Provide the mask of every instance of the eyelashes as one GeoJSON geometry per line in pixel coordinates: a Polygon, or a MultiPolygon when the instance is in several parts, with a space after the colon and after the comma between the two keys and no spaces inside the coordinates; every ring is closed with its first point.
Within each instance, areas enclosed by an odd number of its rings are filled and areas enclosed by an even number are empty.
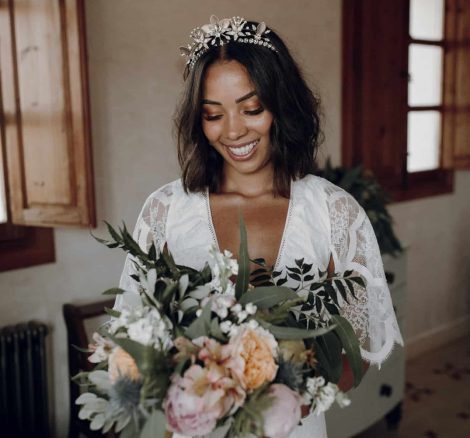
{"type": "MultiPolygon", "coordinates": [[[[264,111],[264,107],[261,107],[261,106],[253,110],[248,110],[244,111],[244,114],[252,116],[258,115],[264,111]]],[[[213,121],[218,120],[222,118],[222,115],[215,115],[213,116],[209,115],[205,115],[203,116],[206,121],[213,121]]]]}

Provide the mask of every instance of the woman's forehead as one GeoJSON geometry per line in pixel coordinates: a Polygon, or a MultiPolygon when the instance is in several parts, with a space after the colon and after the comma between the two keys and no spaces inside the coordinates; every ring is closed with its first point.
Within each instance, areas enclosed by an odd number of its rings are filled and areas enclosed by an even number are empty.
{"type": "Polygon", "coordinates": [[[235,102],[249,94],[254,90],[254,86],[248,73],[245,67],[236,61],[230,61],[226,62],[218,62],[212,65],[207,69],[204,80],[203,95],[203,99],[208,100],[222,102],[235,102]]]}

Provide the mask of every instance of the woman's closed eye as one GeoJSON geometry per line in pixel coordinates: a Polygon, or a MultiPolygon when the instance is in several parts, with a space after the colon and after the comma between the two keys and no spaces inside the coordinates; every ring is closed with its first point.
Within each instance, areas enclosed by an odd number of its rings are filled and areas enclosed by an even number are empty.
{"type": "Polygon", "coordinates": [[[261,106],[253,110],[247,110],[246,109],[245,114],[252,115],[257,115],[263,112],[264,110],[265,109],[261,106]]]}
{"type": "MultiPolygon", "coordinates": [[[[218,120],[222,118],[222,114],[208,114],[206,113],[202,115],[206,121],[213,121],[218,120]]],[[[247,110],[243,111],[244,114],[252,116],[260,114],[264,111],[264,108],[261,106],[257,108],[252,110],[247,110]]]]}

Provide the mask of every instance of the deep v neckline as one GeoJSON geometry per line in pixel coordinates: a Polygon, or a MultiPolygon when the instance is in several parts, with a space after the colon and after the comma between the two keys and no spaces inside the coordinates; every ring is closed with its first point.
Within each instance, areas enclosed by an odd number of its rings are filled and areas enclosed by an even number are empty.
{"type": "MultiPolygon", "coordinates": [[[[279,270],[279,264],[282,257],[287,235],[288,229],[290,225],[292,212],[294,203],[294,187],[295,181],[291,179],[290,190],[288,208],[280,243],[275,263],[273,269],[275,271],[279,270]]],[[[210,202],[209,190],[207,187],[204,193],[204,197],[207,220],[208,227],[210,231],[212,238],[214,244],[217,251],[221,252],[219,243],[215,229],[212,217],[212,212],[210,202]]]]}

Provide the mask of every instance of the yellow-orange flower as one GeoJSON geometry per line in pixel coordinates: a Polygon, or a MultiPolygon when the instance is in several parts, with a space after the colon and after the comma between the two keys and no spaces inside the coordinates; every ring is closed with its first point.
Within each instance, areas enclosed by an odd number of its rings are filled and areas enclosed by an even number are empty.
{"type": "Polygon", "coordinates": [[[110,379],[113,384],[117,379],[121,377],[126,377],[132,380],[139,380],[141,376],[134,360],[126,351],[119,347],[116,347],[109,357],[108,367],[108,371],[110,375],[110,379]]]}
{"type": "Polygon", "coordinates": [[[276,354],[277,343],[272,334],[260,327],[254,328],[244,326],[240,331],[231,338],[229,344],[232,347],[231,356],[228,366],[244,388],[248,391],[256,389],[268,381],[272,381],[276,375],[278,367],[275,362],[274,358],[276,354]]]}

